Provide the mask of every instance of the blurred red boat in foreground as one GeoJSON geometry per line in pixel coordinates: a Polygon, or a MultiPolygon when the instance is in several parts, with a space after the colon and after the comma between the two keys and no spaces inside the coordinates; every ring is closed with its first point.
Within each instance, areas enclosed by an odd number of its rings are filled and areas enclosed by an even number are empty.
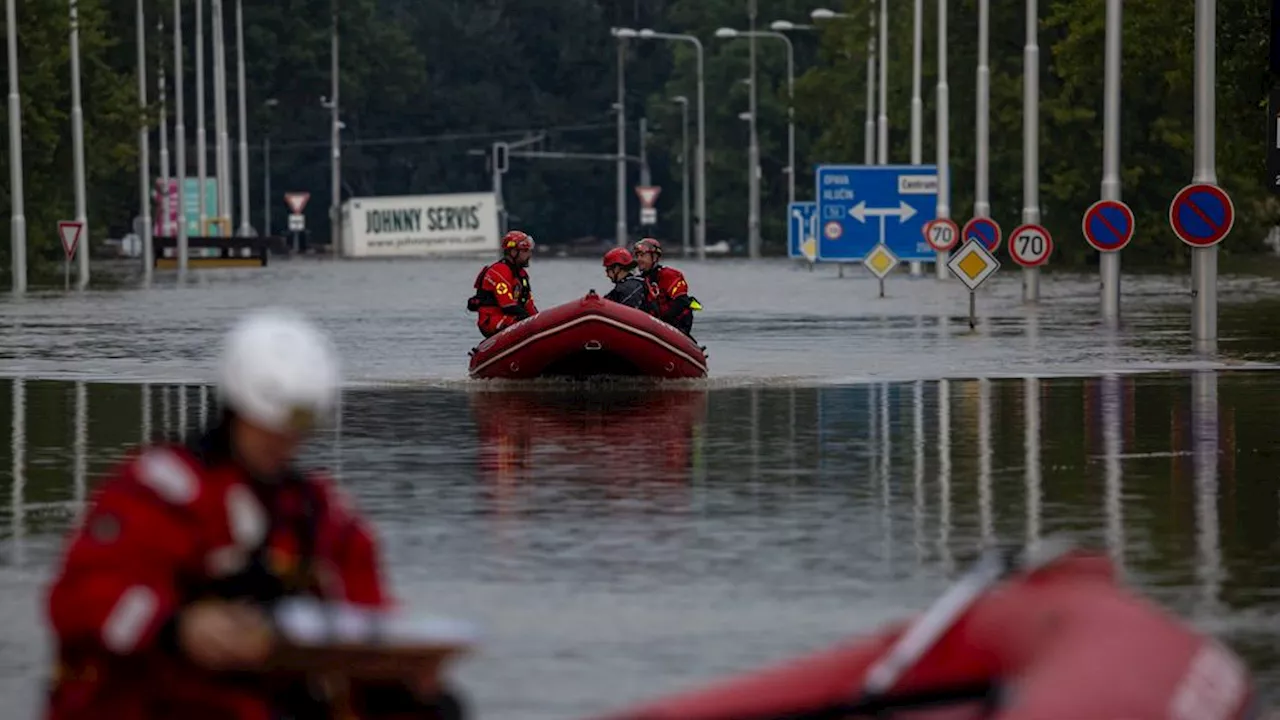
{"type": "Polygon", "coordinates": [[[868,717],[941,720],[1238,720],[1257,717],[1254,682],[1245,664],[1230,650],[1117,584],[1111,562],[1104,556],[1064,552],[1045,562],[1011,572],[1009,566],[995,572],[987,561],[950,589],[934,606],[914,620],[815,654],[605,716],[609,720],[808,720],[868,717]]]}
{"type": "Polygon", "coordinates": [[[542,377],[638,376],[669,379],[701,378],[707,375],[707,359],[704,348],[678,329],[643,312],[602,298],[592,290],[583,298],[545,310],[486,339],[470,352],[469,374],[473,378],[528,379],[542,377]]]}

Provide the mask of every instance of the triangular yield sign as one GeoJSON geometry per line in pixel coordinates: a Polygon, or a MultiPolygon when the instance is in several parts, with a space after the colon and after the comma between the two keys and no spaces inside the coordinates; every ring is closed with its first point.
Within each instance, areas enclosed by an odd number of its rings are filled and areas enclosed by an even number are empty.
{"type": "Polygon", "coordinates": [[[310,192],[292,192],[285,194],[285,200],[293,214],[301,214],[308,202],[310,197],[310,192]]]}
{"type": "Polygon", "coordinates": [[[646,208],[652,208],[662,188],[655,186],[637,186],[635,190],[642,204],[646,208]]]}
{"type": "Polygon", "coordinates": [[[58,226],[58,230],[63,247],[67,257],[69,258],[75,254],[83,227],[83,223],[76,221],[59,221],[58,226]]]}

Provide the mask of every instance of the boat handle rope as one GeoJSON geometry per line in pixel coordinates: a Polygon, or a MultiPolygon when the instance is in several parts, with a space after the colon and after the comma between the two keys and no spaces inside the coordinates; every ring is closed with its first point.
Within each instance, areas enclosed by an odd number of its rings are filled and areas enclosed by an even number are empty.
{"type": "Polygon", "coordinates": [[[969,572],[946,591],[902,634],[894,645],[867,671],[862,690],[863,696],[872,697],[885,694],[910,669],[923,658],[973,605],[984,594],[1001,581],[1018,572],[1027,572],[1059,559],[1073,549],[1074,545],[1067,538],[1053,537],[1028,546],[1021,552],[1015,552],[1010,548],[995,548],[985,551],[969,572]]]}

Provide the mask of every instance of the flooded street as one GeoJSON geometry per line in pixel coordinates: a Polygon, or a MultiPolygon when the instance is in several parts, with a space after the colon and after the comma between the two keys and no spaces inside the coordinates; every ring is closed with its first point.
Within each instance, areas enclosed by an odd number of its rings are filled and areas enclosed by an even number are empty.
{"type": "MultiPolygon", "coordinates": [[[[279,263],[262,272],[211,272],[191,286],[0,300],[0,489],[0,696],[30,718],[49,670],[42,609],[44,587],[68,525],[101,473],[141,439],[198,430],[214,399],[206,388],[216,342],[229,320],[247,308],[282,302],[307,310],[335,335],[351,378],[338,427],[316,439],[310,462],[330,467],[377,523],[395,591],[416,608],[474,619],[486,634],[482,650],[457,673],[482,718],[572,718],[826,644],[927,605],[987,541],[1017,542],[1061,531],[1112,555],[1129,583],[1242,651],[1273,698],[1280,683],[1280,565],[1276,564],[1280,499],[1274,480],[1280,443],[1271,423],[1279,400],[1280,282],[1258,278],[1220,278],[1220,349],[1214,357],[1193,354],[1188,339],[1189,283],[1184,275],[1125,278],[1122,328],[1108,331],[1098,323],[1096,275],[1046,276],[1038,309],[1019,305],[1019,274],[1011,266],[979,292],[977,331],[966,325],[967,294],[959,283],[892,275],[883,301],[869,276],[779,262],[680,264],[703,306],[693,333],[710,350],[710,380],[668,385],[497,384],[466,381],[466,354],[479,338],[465,304],[478,263],[279,263]]],[[[544,308],[607,285],[595,261],[536,261],[531,269],[537,303],[544,308]]]]}

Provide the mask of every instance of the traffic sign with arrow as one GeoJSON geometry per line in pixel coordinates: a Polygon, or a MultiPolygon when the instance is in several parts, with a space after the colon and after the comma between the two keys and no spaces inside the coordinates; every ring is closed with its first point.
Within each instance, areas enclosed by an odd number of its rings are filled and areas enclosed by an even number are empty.
{"type": "Polygon", "coordinates": [[[817,214],[823,231],[818,240],[818,258],[825,261],[848,262],[862,261],[879,245],[884,245],[901,262],[933,260],[935,256],[923,233],[923,227],[936,211],[938,183],[937,167],[932,165],[826,165],[817,167],[816,176],[817,214]]]}

